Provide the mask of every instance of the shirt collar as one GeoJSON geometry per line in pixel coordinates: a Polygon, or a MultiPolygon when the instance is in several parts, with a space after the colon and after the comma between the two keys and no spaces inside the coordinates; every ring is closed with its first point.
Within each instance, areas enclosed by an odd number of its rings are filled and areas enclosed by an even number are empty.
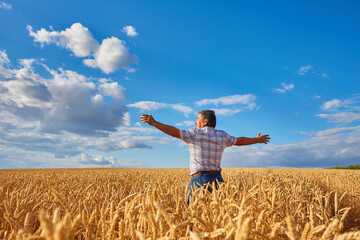
{"type": "Polygon", "coordinates": [[[207,129],[213,130],[215,128],[208,126],[203,127],[201,130],[209,130],[207,129]]]}

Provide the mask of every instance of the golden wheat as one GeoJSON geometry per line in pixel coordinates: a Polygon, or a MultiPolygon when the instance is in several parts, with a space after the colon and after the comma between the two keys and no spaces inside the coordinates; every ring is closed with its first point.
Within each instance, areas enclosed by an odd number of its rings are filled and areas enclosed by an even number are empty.
{"type": "Polygon", "coordinates": [[[187,191],[190,172],[186,169],[40,169],[38,170],[0,170],[0,238],[9,239],[164,239],[293,239],[340,239],[345,240],[360,239],[360,172],[348,170],[290,169],[224,169],[222,175],[226,182],[211,194],[200,189],[196,189],[191,204],[187,205],[187,191]]]}

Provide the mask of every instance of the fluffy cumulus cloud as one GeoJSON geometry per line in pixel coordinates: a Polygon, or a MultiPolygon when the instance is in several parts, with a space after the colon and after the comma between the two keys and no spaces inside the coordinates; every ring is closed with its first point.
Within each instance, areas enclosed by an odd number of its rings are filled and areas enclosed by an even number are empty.
{"type": "Polygon", "coordinates": [[[318,114],[315,115],[315,116],[326,119],[330,122],[333,123],[338,123],[347,124],[360,120],[360,106],[356,105],[358,104],[358,97],[355,97],[343,100],[335,99],[328,101],[324,102],[321,107],[322,113],[318,114]]]}
{"type": "Polygon", "coordinates": [[[293,89],[294,89],[295,85],[293,84],[289,84],[283,83],[281,84],[282,88],[277,88],[273,89],[274,92],[279,93],[284,93],[293,89]]]}
{"type": "MultiPolygon", "coordinates": [[[[51,159],[57,158],[66,159],[74,157],[82,165],[81,160],[85,158],[82,154],[89,149],[100,152],[113,153],[132,148],[150,148],[147,139],[136,137],[140,131],[144,137],[149,137],[152,142],[167,143],[168,139],[144,136],[145,129],[139,128],[131,129],[130,124],[130,117],[126,106],[121,103],[125,97],[125,89],[116,82],[109,80],[89,78],[76,72],[62,69],[52,70],[45,65],[33,59],[26,59],[20,60],[20,68],[10,68],[11,63],[5,51],[0,51],[0,64],[1,68],[0,75],[0,148],[7,149],[8,153],[20,156],[41,166],[41,162],[34,162],[37,154],[47,157],[51,155],[51,159]],[[35,68],[44,68],[50,73],[50,77],[45,78],[35,72],[35,68]],[[10,153],[8,148],[17,149],[10,153]],[[38,152],[46,154],[42,155],[38,152]]],[[[112,163],[108,158],[88,157],[93,160],[93,164],[99,164],[112,163]]],[[[0,158],[15,161],[12,157],[5,154],[0,158]]],[[[122,165],[115,160],[114,164],[122,165]]]]}
{"type": "Polygon", "coordinates": [[[130,25],[123,27],[122,32],[124,32],[128,35],[126,36],[135,37],[139,35],[136,31],[136,30],[137,29],[132,26],[128,26],[130,25]]]}
{"type": "Polygon", "coordinates": [[[120,100],[125,100],[126,96],[125,92],[125,88],[124,88],[116,82],[105,82],[99,86],[103,94],[120,100]]]}
{"type": "Polygon", "coordinates": [[[114,72],[119,69],[130,69],[129,64],[137,63],[138,59],[137,56],[130,54],[125,42],[115,37],[105,38],[100,45],[88,29],[80,23],[74,23],[71,27],[61,31],[48,31],[43,28],[35,32],[31,26],[27,26],[30,36],[34,37],[34,41],[39,43],[43,46],[45,44],[55,44],[58,46],[68,49],[78,57],[91,57],[82,61],[86,66],[94,68],[100,68],[103,72],[108,74],[114,72]]]}
{"type": "Polygon", "coordinates": [[[95,68],[100,68],[104,72],[108,74],[113,72],[120,68],[127,69],[129,64],[135,63],[139,60],[137,57],[132,55],[128,52],[128,48],[126,46],[125,42],[115,37],[111,37],[103,40],[98,50],[93,54],[94,58],[92,59],[87,59],[83,60],[84,64],[90,67],[95,68]]]}
{"type": "MultiPolygon", "coordinates": [[[[2,76],[0,84],[3,93],[0,98],[0,108],[4,111],[11,114],[15,117],[20,119],[36,121],[38,131],[49,132],[56,132],[63,131],[72,132],[80,134],[94,134],[103,133],[109,131],[115,131],[116,127],[122,125],[122,120],[123,114],[128,110],[125,106],[115,100],[109,104],[104,101],[104,95],[99,94],[100,91],[96,85],[86,77],[75,72],[63,70],[56,71],[48,69],[52,76],[50,79],[45,79],[35,73],[30,65],[27,66],[19,69],[12,69],[13,75],[9,77],[2,76]]],[[[108,92],[104,91],[105,95],[108,92]]]]}
{"type": "Polygon", "coordinates": [[[315,132],[312,137],[299,143],[274,146],[268,145],[258,145],[228,148],[224,153],[223,162],[223,167],[304,167],[311,168],[337,166],[341,166],[357,164],[360,157],[360,153],[358,150],[358,140],[360,136],[360,126],[350,128],[345,128],[329,129],[325,131],[315,132]]]}
{"type": "Polygon", "coordinates": [[[13,7],[9,4],[5,2],[0,2],[0,10],[2,8],[6,10],[11,10],[12,8],[13,7]]]}
{"type": "Polygon", "coordinates": [[[72,52],[78,57],[86,57],[97,51],[99,47],[98,42],[94,39],[92,34],[86,27],[79,23],[74,23],[71,27],[59,32],[60,31],[48,31],[42,27],[39,31],[34,32],[32,27],[28,25],[27,30],[29,31],[29,35],[33,37],[34,41],[40,43],[41,45],[54,43],[58,46],[69,49],[72,52]]]}
{"type": "Polygon", "coordinates": [[[163,103],[152,101],[140,101],[135,103],[127,105],[129,107],[138,108],[142,110],[143,111],[151,111],[168,108],[173,109],[184,114],[184,116],[188,117],[190,115],[189,114],[193,113],[193,112],[192,108],[185,106],[181,104],[171,104],[163,103]]]}

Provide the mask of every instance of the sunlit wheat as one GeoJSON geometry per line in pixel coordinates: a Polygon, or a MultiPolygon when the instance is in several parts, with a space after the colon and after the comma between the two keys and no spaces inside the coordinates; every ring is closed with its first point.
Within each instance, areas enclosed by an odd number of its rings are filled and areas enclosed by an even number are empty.
{"type": "Polygon", "coordinates": [[[222,174],[225,181],[211,194],[198,188],[195,192],[191,204],[187,206],[187,191],[189,180],[189,169],[42,169],[40,170],[0,170],[0,238],[11,239],[195,239],[263,239],[267,240],[286,239],[302,240],[313,239],[335,239],[340,240],[360,239],[360,171],[344,170],[296,169],[224,169],[222,174]]]}

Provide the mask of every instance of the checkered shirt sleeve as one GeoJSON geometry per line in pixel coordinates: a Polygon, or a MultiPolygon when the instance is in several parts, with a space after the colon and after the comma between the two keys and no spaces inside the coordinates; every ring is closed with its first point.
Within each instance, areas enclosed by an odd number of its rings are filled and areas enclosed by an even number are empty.
{"type": "Polygon", "coordinates": [[[225,131],[217,130],[213,128],[205,127],[206,128],[199,129],[195,128],[187,130],[181,130],[181,139],[187,143],[189,148],[190,156],[190,166],[191,174],[201,171],[221,171],[221,161],[223,152],[225,148],[234,145],[236,141],[236,138],[226,133],[225,131]]]}

